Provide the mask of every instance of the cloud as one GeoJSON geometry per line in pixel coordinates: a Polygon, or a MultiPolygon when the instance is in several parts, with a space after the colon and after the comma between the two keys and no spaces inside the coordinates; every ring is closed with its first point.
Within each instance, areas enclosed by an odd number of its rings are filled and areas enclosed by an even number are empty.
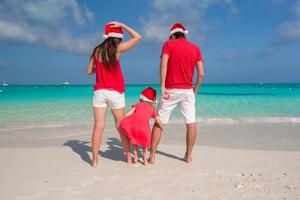
{"type": "Polygon", "coordinates": [[[0,14],[0,41],[4,42],[25,43],[33,45],[45,46],[51,49],[73,52],[73,53],[84,54],[88,53],[98,38],[97,38],[96,34],[89,34],[77,36],[72,34],[72,30],[85,26],[92,22],[94,14],[88,9],[86,5],[80,6],[76,0],[40,0],[36,1],[8,0],[1,1],[0,14]]]}
{"type": "Polygon", "coordinates": [[[291,6],[294,17],[292,20],[285,22],[280,25],[277,30],[277,38],[275,38],[272,42],[273,45],[285,45],[289,44],[296,43],[300,42],[300,0],[298,0],[291,6]]]}
{"type": "Polygon", "coordinates": [[[271,2],[272,4],[279,5],[286,2],[286,0],[271,0],[271,2]]]}
{"type": "Polygon", "coordinates": [[[296,21],[288,22],[284,23],[279,26],[279,30],[278,35],[279,33],[279,39],[275,41],[273,41],[273,44],[277,44],[281,45],[293,43],[300,42],[300,19],[296,21]]]}
{"type": "Polygon", "coordinates": [[[142,24],[142,31],[144,40],[151,42],[155,42],[160,43],[168,38],[168,33],[171,25],[175,22],[179,21],[186,25],[189,30],[189,37],[196,41],[200,41],[207,40],[207,31],[211,29],[210,25],[205,22],[204,18],[205,14],[209,7],[220,4],[226,5],[231,13],[236,13],[238,10],[233,1],[234,0],[184,0],[186,1],[178,0],[152,0],[152,9],[149,15],[140,19],[142,24]]]}
{"type": "Polygon", "coordinates": [[[221,61],[232,61],[237,60],[241,57],[239,55],[231,53],[225,53],[222,55],[221,56],[218,60],[221,61]]]}
{"type": "Polygon", "coordinates": [[[14,22],[10,22],[4,21],[0,19],[0,40],[6,40],[14,42],[21,42],[30,43],[34,43],[38,40],[37,39],[35,35],[26,24],[19,24],[14,22]]]}
{"type": "MultiPolygon", "coordinates": [[[[291,6],[291,9],[293,18],[291,20],[281,23],[276,29],[275,33],[273,37],[270,41],[268,47],[261,52],[256,55],[257,58],[264,58],[274,54],[275,53],[280,51],[281,47],[293,44],[299,43],[300,41],[300,0],[296,0],[291,6]]],[[[279,0],[274,0],[271,2],[275,3],[279,4],[284,2],[279,0]]]]}

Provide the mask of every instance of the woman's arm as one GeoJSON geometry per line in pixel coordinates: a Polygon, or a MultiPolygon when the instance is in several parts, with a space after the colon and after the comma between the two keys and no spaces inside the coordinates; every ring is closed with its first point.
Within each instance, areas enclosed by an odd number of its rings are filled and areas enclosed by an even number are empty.
{"type": "Polygon", "coordinates": [[[129,40],[120,44],[117,49],[118,53],[122,53],[126,51],[134,46],[140,41],[141,37],[141,35],[131,28],[124,24],[119,22],[109,22],[113,24],[114,24],[115,27],[120,27],[127,31],[131,37],[129,40]]]}
{"type": "Polygon", "coordinates": [[[202,61],[198,61],[197,64],[197,78],[196,83],[193,89],[195,94],[196,95],[200,86],[202,83],[204,76],[204,72],[203,63],[202,61]]]}
{"type": "Polygon", "coordinates": [[[87,67],[87,74],[90,75],[94,74],[95,72],[95,65],[94,60],[95,59],[91,58],[89,63],[87,67]]]}

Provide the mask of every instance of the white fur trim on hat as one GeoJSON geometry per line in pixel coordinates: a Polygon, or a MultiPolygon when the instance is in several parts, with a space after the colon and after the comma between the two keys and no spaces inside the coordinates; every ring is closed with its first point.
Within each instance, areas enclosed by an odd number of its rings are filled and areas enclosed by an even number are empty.
{"type": "Polygon", "coordinates": [[[142,99],[144,101],[152,102],[152,103],[154,102],[143,95],[140,95],[140,99],[142,99]]]}
{"type": "Polygon", "coordinates": [[[110,32],[109,34],[108,32],[108,37],[114,37],[119,38],[123,38],[123,34],[119,33],[110,32]]]}
{"type": "Polygon", "coordinates": [[[170,30],[170,35],[171,35],[177,32],[181,32],[185,34],[188,34],[188,30],[184,30],[181,28],[177,28],[173,29],[171,32],[170,30]]]}
{"type": "Polygon", "coordinates": [[[121,38],[123,38],[123,34],[118,33],[114,33],[112,32],[107,35],[103,35],[103,38],[106,39],[110,37],[121,38]]]}

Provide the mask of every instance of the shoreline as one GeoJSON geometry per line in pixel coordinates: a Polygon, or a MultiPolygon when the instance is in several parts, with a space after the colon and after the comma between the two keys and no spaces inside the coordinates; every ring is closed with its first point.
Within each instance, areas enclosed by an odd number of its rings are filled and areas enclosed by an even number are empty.
{"type": "MultiPolygon", "coordinates": [[[[300,123],[250,123],[240,122],[238,123],[219,124],[217,123],[210,124],[204,123],[197,123],[197,136],[196,145],[225,148],[246,149],[271,150],[290,151],[300,151],[300,123]]],[[[67,140],[81,140],[85,142],[90,142],[93,124],[91,123],[32,123],[8,124],[0,128],[0,148],[13,147],[20,147],[45,146],[49,147],[54,146],[62,146],[67,140]]],[[[161,140],[161,144],[166,144],[185,145],[185,125],[180,123],[171,123],[165,127],[161,140]]],[[[108,138],[115,138],[119,140],[119,135],[112,122],[106,124],[103,136],[102,144],[105,144],[108,138]]]]}

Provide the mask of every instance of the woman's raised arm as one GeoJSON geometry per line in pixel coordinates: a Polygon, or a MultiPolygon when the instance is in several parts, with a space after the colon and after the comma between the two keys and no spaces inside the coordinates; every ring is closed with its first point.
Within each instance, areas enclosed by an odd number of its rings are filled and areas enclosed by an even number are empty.
{"type": "Polygon", "coordinates": [[[114,24],[114,27],[120,27],[127,31],[131,37],[129,40],[120,44],[117,49],[118,53],[122,53],[126,51],[134,46],[140,41],[141,37],[141,35],[131,28],[126,25],[122,23],[118,22],[114,21],[116,22],[111,22],[109,23],[114,24]]]}

